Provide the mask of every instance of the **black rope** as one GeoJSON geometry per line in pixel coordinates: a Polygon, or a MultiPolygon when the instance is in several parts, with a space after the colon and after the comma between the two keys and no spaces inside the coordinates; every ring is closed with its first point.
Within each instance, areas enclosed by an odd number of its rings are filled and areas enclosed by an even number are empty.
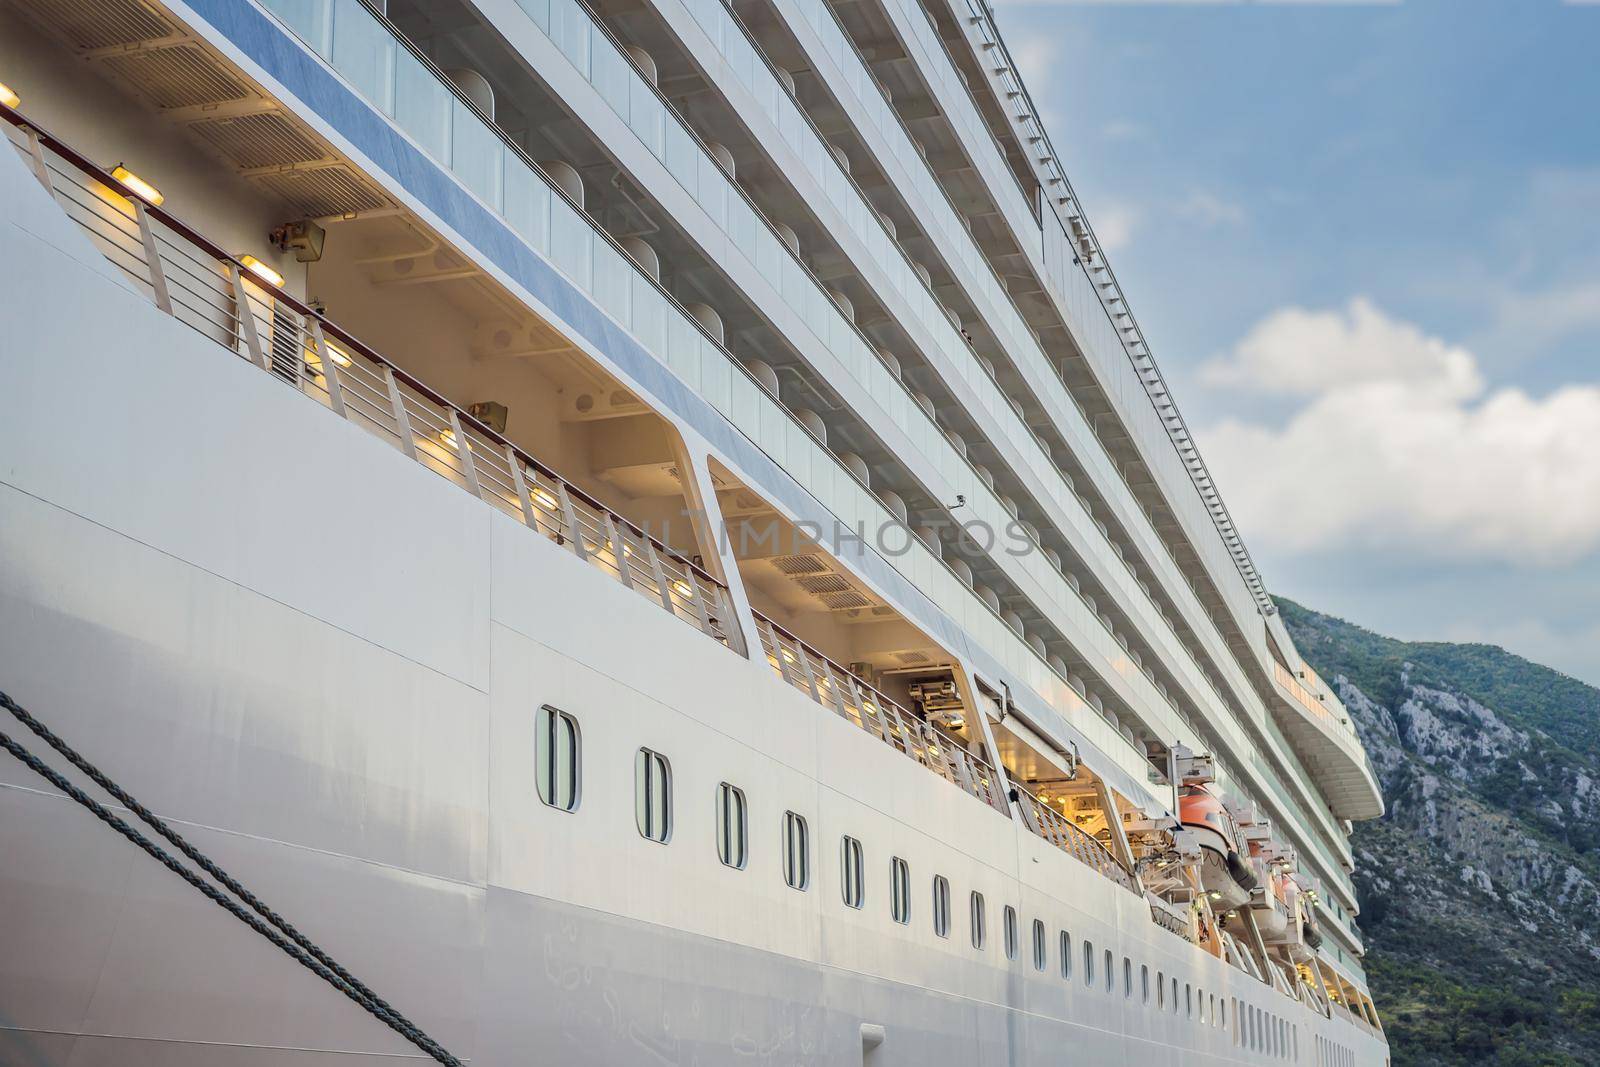
{"type": "Polygon", "coordinates": [[[72,783],[4,732],[0,732],[0,745],[36,773],[208,897],[441,1064],[463,1067],[460,1061],[364,985],[295,928],[78,753],[2,691],[0,705],[148,825],[267,920],[252,915],[136,829],[72,783]]]}

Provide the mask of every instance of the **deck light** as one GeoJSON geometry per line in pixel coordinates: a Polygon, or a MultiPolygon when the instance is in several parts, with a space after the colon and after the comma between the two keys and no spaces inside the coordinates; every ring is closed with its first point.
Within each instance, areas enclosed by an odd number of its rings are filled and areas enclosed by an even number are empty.
{"type": "Polygon", "coordinates": [[[541,487],[535,487],[530,494],[534,503],[549,511],[555,511],[559,505],[557,498],[548,491],[541,487]]]}
{"type": "Polygon", "coordinates": [[[690,599],[694,597],[694,590],[687,582],[682,579],[677,579],[672,584],[673,589],[681,598],[690,599]]]}
{"type": "Polygon", "coordinates": [[[241,256],[239,262],[248,270],[274,287],[279,288],[283,287],[285,283],[284,277],[276,270],[252,255],[246,254],[241,256]]]}
{"type": "Polygon", "coordinates": [[[9,108],[14,109],[20,106],[21,100],[17,93],[4,84],[0,82],[0,103],[9,108]]]}
{"type": "Polygon", "coordinates": [[[131,171],[123,163],[119,163],[112,169],[112,177],[128,190],[152,206],[160,206],[164,201],[164,197],[154,186],[131,171]]]}
{"type": "MultiPolygon", "coordinates": [[[[453,429],[445,428],[438,435],[439,440],[453,450],[460,451],[460,445],[453,429]]],[[[471,447],[469,441],[468,445],[469,451],[471,447]]]]}

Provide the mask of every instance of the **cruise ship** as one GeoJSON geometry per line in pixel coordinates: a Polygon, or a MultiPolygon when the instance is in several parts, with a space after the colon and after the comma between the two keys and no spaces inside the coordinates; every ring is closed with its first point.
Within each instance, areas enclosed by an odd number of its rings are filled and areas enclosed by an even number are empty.
{"type": "Polygon", "coordinates": [[[1388,1047],[1363,974],[1349,830],[1384,809],[1374,773],[1340,700],[1291,643],[983,0],[0,0],[0,713],[0,1061],[8,1065],[295,1067],[354,1063],[731,1065],[1388,1064],[1388,1047]]]}

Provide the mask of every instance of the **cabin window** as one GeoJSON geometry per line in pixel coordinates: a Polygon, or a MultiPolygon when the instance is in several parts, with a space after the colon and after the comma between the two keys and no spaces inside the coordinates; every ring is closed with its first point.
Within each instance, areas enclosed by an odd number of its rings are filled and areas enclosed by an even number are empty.
{"type": "Polygon", "coordinates": [[[573,812],[579,805],[581,778],[581,736],[575,716],[546,705],[538,710],[535,742],[536,788],[543,803],[562,811],[573,812]]]}
{"type": "Polygon", "coordinates": [[[1133,990],[1133,972],[1130,958],[1125,956],[1123,962],[1124,994],[1126,998],[1131,998],[1133,990]]]}
{"type": "Polygon", "coordinates": [[[911,911],[909,866],[905,860],[895,856],[891,862],[891,910],[894,921],[901,924],[909,924],[911,911]]]}
{"type": "Polygon", "coordinates": [[[1059,934],[1060,963],[1061,977],[1065,979],[1070,979],[1072,965],[1070,933],[1062,929],[1059,934]]]}
{"type": "Polygon", "coordinates": [[[636,755],[636,819],[639,831],[646,839],[666,844],[671,837],[673,815],[671,769],[666,756],[642,747],[636,755]]]}
{"type": "Polygon", "coordinates": [[[971,941],[974,948],[982,950],[986,942],[985,915],[985,904],[983,894],[973,890],[970,897],[970,911],[971,941]]]}
{"type": "Polygon", "coordinates": [[[1158,971],[1155,984],[1158,1010],[1165,1007],[1165,977],[1163,973],[1158,971]]]}
{"type": "Polygon", "coordinates": [[[1179,1010],[1179,1000],[1178,979],[1174,976],[1171,980],[1171,1008],[1174,1014],[1177,1014],[1179,1010]]]}
{"type": "Polygon", "coordinates": [[[1045,971],[1047,966],[1048,947],[1046,927],[1042,920],[1035,919],[1033,923],[1033,956],[1035,969],[1040,972],[1045,971]]]}
{"type": "Polygon", "coordinates": [[[748,846],[747,813],[746,799],[742,790],[725,782],[719,785],[717,792],[717,841],[719,856],[723,864],[742,871],[746,866],[748,846]]]}
{"type": "Polygon", "coordinates": [[[936,935],[940,937],[948,937],[950,928],[950,890],[948,880],[943,876],[935,876],[933,880],[933,924],[936,935]]]}
{"type": "Polygon", "coordinates": [[[1192,1018],[1194,1013],[1193,994],[1193,988],[1191,983],[1185,983],[1184,989],[1185,993],[1186,1016],[1192,1018]]]}
{"type": "Polygon", "coordinates": [[[1108,993],[1112,992],[1114,988],[1114,957],[1113,952],[1109,949],[1104,950],[1104,962],[1105,988],[1108,993]]]}
{"type": "Polygon", "coordinates": [[[1141,965],[1141,983],[1142,1003],[1148,1004],[1150,999],[1150,973],[1147,965],[1141,965]]]}
{"type": "Polygon", "coordinates": [[[1003,929],[1005,954],[1008,959],[1015,960],[1019,951],[1018,940],[1017,915],[1014,908],[1007,904],[1003,910],[1003,929]]]}
{"type": "Polygon", "coordinates": [[[1092,941],[1083,940],[1083,978],[1086,986],[1092,986],[1094,982],[1094,965],[1095,959],[1092,941]]]}
{"type": "Polygon", "coordinates": [[[792,811],[786,811],[784,818],[784,875],[787,886],[803,892],[809,888],[809,833],[806,819],[792,811]]]}
{"type": "Polygon", "coordinates": [[[855,838],[845,836],[842,841],[841,864],[843,902],[849,907],[859,909],[863,907],[865,901],[863,852],[861,843],[855,838]]]}

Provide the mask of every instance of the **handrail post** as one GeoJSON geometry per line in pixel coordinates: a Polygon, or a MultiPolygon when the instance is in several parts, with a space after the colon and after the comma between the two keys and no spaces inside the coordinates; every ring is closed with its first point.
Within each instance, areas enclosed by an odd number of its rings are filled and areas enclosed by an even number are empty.
{"type": "Polygon", "coordinates": [[[311,316],[311,333],[314,346],[325,382],[331,409],[342,417],[347,416],[343,396],[343,388],[331,350],[327,342],[319,320],[311,316]]]}
{"type": "Polygon", "coordinates": [[[390,403],[402,451],[411,459],[417,459],[414,437],[412,431],[409,416],[404,404],[403,395],[393,369],[389,364],[383,363],[383,376],[390,403]]]}
{"type": "Polygon", "coordinates": [[[250,360],[261,368],[270,372],[271,368],[261,344],[257,325],[244,280],[238,263],[229,258],[227,262],[227,272],[235,300],[235,308],[240,332],[243,337],[250,360]]]}
{"type": "Polygon", "coordinates": [[[470,443],[462,428],[457,410],[453,406],[447,408],[449,424],[456,446],[456,452],[459,458],[463,475],[468,484],[469,491],[476,497],[482,498],[481,486],[477,476],[470,443]]]}
{"type": "Polygon", "coordinates": [[[42,143],[37,130],[30,126],[24,127],[29,146],[30,161],[36,177],[41,183],[47,192],[54,193],[51,181],[42,143]]]}
{"type": "Polygon", "coordinates": [[[505,446],[505,456],[511,471],[514,488],[518,496],[525,524],[531,529],[538,529],[530,493],[528,489],[521,461],[512,445],[508,443],[505,446]]]}
{"type": "Polygon", "coordinates": [[[814,701],[820,704],[822,703],[815,677],[806,648],[803,644],[797,642],[800,664],[811,696],[814,701]]]}
{"type": "Polygon", "coordinates": [[[144,201],[135,195],[131,199],[141,242],[145,253],[154,300],[159,309],[169,315],[174,313],[157,243],[144,201]]]}
{"type": "Polygon", "coordinates": [[[633,584],[628,561],[628,547],[622,538],[616,517],[607,509],[603,512],[605,526],[617,567],[619,579],[625,588],[632,588],[633,584]]]}
{"type": "Polygon", "coordinates": [[[647,534],[643,539],[648,562],[657,586],[658,593],[663,607],[671,613],[676,614],[676,610],[672,598],[672,591],[659,555],[651,538],[647,534]]]}
{"type": "Polygon", "coordinates": [[[588,551],[583,542],[582,528],[579,526],[575,509],[573,505],[565,481],[556,480],[558,499],[567,528],[572,540],[574,551],[580,560],[588,560],[588,551]]]}
{"type": "MultiPolygon", "coordinates": [[[[706,605],[706,590],[698,581],[694,581],[694,570],[688,571],[690,589],[695,594],[689,599],[694,601],[694,614],[698,614],[702,630],[714,634],[717,629],[710,621],[710,610],[706,605]]],[[[718,611],[722,611],[724,617],[733,617],[733,608],[722,601],[722,585],[712,585],[712,589],[717,589],[718,611]]],[[[724,630],[732,634],[739,626],[734,624],[734,630],[724,630]]],[[[773,649],[778,645],[778,641],[773,640],[773,649]]]]}

